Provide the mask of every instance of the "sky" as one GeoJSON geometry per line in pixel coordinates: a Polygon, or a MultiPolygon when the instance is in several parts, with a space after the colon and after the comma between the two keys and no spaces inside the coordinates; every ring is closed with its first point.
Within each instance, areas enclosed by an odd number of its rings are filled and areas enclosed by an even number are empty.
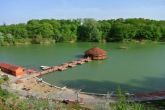
{"type": "Polygon", "coordinates": [[[31,19],[67,19],[86,18],[103,19],[107,19],[128,18],[142,18],[160,20],[165,20],[165,0],[0,0],[0,24],[4,24],[5,23],[7,24],[24,23],[31,19]]]}

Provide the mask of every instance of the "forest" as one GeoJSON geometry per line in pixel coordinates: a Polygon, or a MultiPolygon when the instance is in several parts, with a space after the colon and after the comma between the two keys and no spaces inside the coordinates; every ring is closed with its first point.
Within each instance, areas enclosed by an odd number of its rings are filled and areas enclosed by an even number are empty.
{"type": "Polygon", "coordinates": [[[141,18],[137,18],[123,19],[124,18],[117,19],[101,20],[97,20],[89,18],[86,18],[82,19],[63,19],[59,20],[55,19],[34,19],[30,20],[26,23],[13,24],[7,25],[6,24],[0,25],[0,45],[11,45],[19,43],[26,44],[26,43],[35,44],[47,43],[64,42],[119,42],[135,40],[140,41],[144,40],[159,41],[165,41],[165,21],[163,20],[153,20],[141,18]]]}

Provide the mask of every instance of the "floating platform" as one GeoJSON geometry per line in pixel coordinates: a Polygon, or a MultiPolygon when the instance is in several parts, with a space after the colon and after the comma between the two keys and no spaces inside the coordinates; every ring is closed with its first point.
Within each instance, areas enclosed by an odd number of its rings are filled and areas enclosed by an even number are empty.
{"type": "Polygon", "coordinates": [[[70,68],[76,67],[77,65],[81,65],[87,62],[89,62],[93,60],[90,58],[80,58],[82,59],[72,61],[65,63],[62,64],[57,66],[50,66],[52,67],[46,66],[41,66],[39,67],[43,70],[39,72],[35,72],[38,74],[35,76],[41,76],[45,74],[58,71],[62,71],[66,70],[70,68]]]}

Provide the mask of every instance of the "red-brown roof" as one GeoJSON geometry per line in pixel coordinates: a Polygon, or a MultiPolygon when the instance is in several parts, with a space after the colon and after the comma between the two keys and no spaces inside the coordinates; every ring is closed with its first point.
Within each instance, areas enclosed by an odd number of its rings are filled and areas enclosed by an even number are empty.
{"type": "Polygon", "coordinates": [[[106,51],[103,50],[97,47],[95,47],[90,49],[86,51],[85,50],[85,55],[89,55],[98,56],[105,56],[107,54],[106,51]]]}
{"type": "Polygon", "coordinates": [[[22,67],[10,64],[4,63],[0,63],[0,68],[4,68],[10,70],[11,71],[15,71],[19,68],[20,68],[22,67]]]}

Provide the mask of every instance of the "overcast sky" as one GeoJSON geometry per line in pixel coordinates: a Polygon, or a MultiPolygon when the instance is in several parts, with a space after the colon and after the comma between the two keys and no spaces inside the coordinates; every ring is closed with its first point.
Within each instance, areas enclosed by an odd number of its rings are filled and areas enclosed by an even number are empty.
{"type": "Polygon", "coordinates": [[[165,20],[165,0],[0,0],[0,24],[6,23],[7,24],[25,22],[31,19],[52,19],[50,18],[59,19],[82,18],[89,18],[102,19],[123,18],[146,18],[160,20],[165,20]]]}

